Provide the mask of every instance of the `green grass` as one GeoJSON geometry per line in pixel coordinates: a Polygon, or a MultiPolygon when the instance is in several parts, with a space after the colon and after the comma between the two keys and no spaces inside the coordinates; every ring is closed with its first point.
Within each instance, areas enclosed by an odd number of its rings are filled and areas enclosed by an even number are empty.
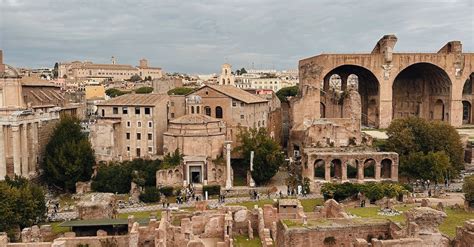
{"type": "Polygon", "coordinates": [[[239,235],[234,237],[234,242],[233,242],[235,247],[261,247],[261,241],[258,237],[254,237],[254,239],[248,239],[248,237],[246,236],[239,235]]]}
{"type": "MultiPolygon", "coordinates": [[[[445,210],[447,217],[440,226],[439,228],[442,233],[446,234],[451,237],[454,237],[456,233],[456,226],[462,226],[466,220],[470,219],[474,219],[474,214],[466,212],[460,209],[458,210],[446,208],[445,210]]],[[[406,219],[403,214],[396,216],[382,216],[377,214],[379,207],[367,207],[365,208],[348,208],[347,211],[355,215],[359,216],[363,218],[384,219],[389,219],[395,222],[400,223],[404,223],[406,219]]],[[[400,206],[396,206],[395,208],[400,211],[404,211],[408,210],[414,206],[406,206],[408,207],[400,206]]]]}
{"type": "Polygon", "coordinates": [[[161,210],[156,210],[158,211],[148,211],[138,212],[126,213],[122,213],[118,214],[117,218],[123,219],[127,219],[129,215],[134,215],[136,219],[137,218],[150,218],[151,213],[156,212],[157,219],[160,219],[161,215],[161,210]]]}
{"type": "Polygon", "coordinates": [[[324,204],[324,200],[322,198],[318,198],[316,199],[301,199],[300,201],[303,207],[305,213],[306,212],[313,212],[315,207],[316,206],[320,206],[324,204]]]}
{"type": "Polygon", "coordinates": [[[273,199],[262,199],[264,200],[255,201],[251,201],[236,203],[230,203],[225,205],[233,206],[237,205],[240,206],[244,206],[248,209],[250,210],[254,208],[254,205],[258,205],[258,207],[262,207],[266,204],[270,204],[271,206],[274,202],[273,199]]]}

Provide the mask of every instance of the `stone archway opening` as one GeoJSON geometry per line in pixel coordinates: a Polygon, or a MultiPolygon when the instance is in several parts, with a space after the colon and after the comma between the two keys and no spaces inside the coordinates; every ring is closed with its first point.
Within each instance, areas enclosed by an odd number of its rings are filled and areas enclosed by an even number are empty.
{"type": "Polygon", "coordinates": [[[364,165],[364,178],[375,179],[375,164],[376,164],[375,160],[370,158],[370,159],[365,160],[364,165]]]}
{"type": "Polygon", "coordinates": [[[328,104],[328,98],[332,96],[327,92],[331,92],[331,88],[338,88],[340,83],[340,90],[343,92],[351,88],[357,90],[361,98],[361,121],[362,125],[372,127],[379,127],[379,82],[374,74],[369,70],[363,67],[355,65],[343,65],[335,68],[325,75],[323,85],[321,96],[321,102],[325,102],[326,110],[326,118],[336,118],[342,116],[338,111],[331,115],[330,110],[331,107],[328,104]]]}
{"type": "Polygon", "coordinates": [[[473,122],[473,117],[472,119],[473,113],[472,104],[474,101],[474,94],[473,89],[472,82],[474,78],[474,74],[473,72],[465,82],[463,87],[462,96],[462,107],[463,105],[462,112],[462,123],[465,124],[472,124],[473,122]]]}
{"type": "Polygon", "coordinates": [[[315,179],[324,180],[325,178],[325,161],[321,159],[319,159],[315,161],[314,166],[314,177],[315,179]]]}
{"type": "Polygon", "coordinates": [[[330,166],[330,177],[333,179],[341,179],[342,177],[342,163],[340,159],[335,159],[331,161],[330,166]]]}
{"type": "Polygon", "coordinates": [[[393,119],[403,118],[411,116],[415,116],[427,119],[434,120],[449,121],[450,104],[451,102],[450,96],[452,84],[447,73],[439,67],[430,63],[416,63],[402,70],[396,77],[392,86],[392,104],[393,110],[392,114],[393,119]]]}
{"type": "Polygon", "coordinates": [[[347,178],[350,179],[356,179],[358,178],[358,174],[357,163],[356,161],[351,160],[347,162],[346,161],[347,172],[346,170],[347,178]]]}
{"type": "Polygon", "coordinates": [[[392,175],[391,173],[392,165],[392,160],[388,159],[383,159],[381,162],[381,178],[386,179],[390,179],[392,175]]]}
{"type": "Polygon", "coordinates": [[[326,107],[324,103],[322,102],[320,102],[320,118],[326,118],[326,107]]]}

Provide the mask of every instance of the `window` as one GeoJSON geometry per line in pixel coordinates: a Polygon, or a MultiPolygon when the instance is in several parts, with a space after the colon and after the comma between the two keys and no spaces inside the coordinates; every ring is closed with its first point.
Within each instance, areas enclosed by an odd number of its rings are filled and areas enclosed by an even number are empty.
{"type": "Polygon", "coordinates": [[[150,133],[148,133],[148,140],[152,140],[152,134],[150,133]]]}
{"type": "Polygon", "coordinates": [[[151,128],[153,127],[153,122],[149,121],[148,123],[148,127],[151,128]]]}
{"type": "Polygon", "coordinates": [[[243,119],[246,117],[244,115],[240,115],[240,118],[243,119]]]}
{"type": "Polygon", "coordinates": [[[141,140],[141,133],[137,133],[136,136],[137,136],[137,140],[141,140]]]}
{"type": "Polygon", "coordinates": [[[113,114],[118,114],[118,107],[113,107],[113,114]]]}
{"type": "Polygon", "coordinates": [[[217,118],[223,118],[223,112],[222,107],[218,106],[215,108],[216,119],[217,118]]]}
{"type": "Polygon", "coordinates": [[[242,101],[240,104],[241,107],[244,107],[244,103],[242,101]]]}
{"type": "Polygon", "coordinates": [[[127,127],[131,127],[131,122],[129,121],[127,121],[127,127]]]}
{"type": "Polygon", "coordinates": [[[141,121],[137,121],[137,127],[141,127],[141,121]]]}
{"type": "Polygon", "coordinates": [[[194,114],[194,106],[191,106],[191,114],[194,114]]]}
{"type": "Polygon", "coordinates": [[[237,106],[237,103],[236,102],[232,102],[232,106],[235,107],[237,106]]]}
{"type": "Polygon", "coordinates": [[[148,151],[149,153],[153,153],[153,147],[148,147],[148,151]]]}
{"type": "Polygon", "coordinates": [[[174,106],[174,102],[172,101],[170,104],[170,106],[174,106]]]}
{"type": "Polygon", "coordinates": [[[198,106],[196,106],[196,113],[199,114],[200,114],[200,107],[198,106]]]}
{"type": "Polygon", "coordinates": [[[127,146],[127,150],[129,153],[130,150],[130,146],[127,146]]]}
{"type": "Polygon", "coordinates": [[[140,152],[140,148],[136,148],[136,156],[139,157],[140,157],[141,153],[140,152]]]}
{"type": "Polygon", "coordinates": [[[145,107],[144,111],[145,109],[145,115],[150,115],[151,113],[151,109],[149,107],[145,107]]]}
{"type": "Polygon", "coordinates": [[[101,113],[102,117],[106,116],[105,115],[105,110],[103,109],[102,108],[101,113]]]}
{"type": "Polygon", "coordinates": [[[207,106],[203,109],[205,110],[205,114],[208,116],[211,116],[211,108],[208,106],[207,106]]]}
{"type": "Polygon", "coordinates": [[[173,113],[171,113],[171,118],[174,118],[175,114],[173,113]]]}
{"type": "Polygon", "coordinates": [[[130,133],[126,133],[126,139],[129,140],[130,140],[130,133]]]}
{"type": "Polygon", "coordinates": [[[135,114],[139,115],[140,113],[140,108],[139,107],[135,107],[135,114]]]}
{"type": "Polygon", "coordinates": [[[123,107],[122,110],[123,115],[124,114],[128,114],[128,108],[127,107],[123,107]]]}

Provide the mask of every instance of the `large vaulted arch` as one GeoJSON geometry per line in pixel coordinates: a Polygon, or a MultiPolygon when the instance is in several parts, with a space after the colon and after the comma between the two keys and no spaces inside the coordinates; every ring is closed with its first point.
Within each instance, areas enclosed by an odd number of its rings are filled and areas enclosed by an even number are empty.
{"type": "Polygon", "coordinates": [[[402,70],[396,77],[392,86],[392,104],[393,110],[392,114],[393,119],[415,116],[427,119],[445,121],[449,122],[450,115],[451,97],[450,99],[452,84],[448,74],[442,68],[430,63],[416,63],[402,70]]]}
{"type": "Polygon", "coordinates": [[[379,123],[379,82],[374,74],[369,70],[363,67],[355,65],[342,65],[333,69],[324,76],[324,84],[322,85],[321,100],[325,106],[325,118],[336,118],[341,117],[341,109],[338,107],[337,102],[330,102],[339,89],[342,92],[351,87],[359,92],[361,99],[361,119],[362,125],[374,127],[378,127],[379,123]]]}

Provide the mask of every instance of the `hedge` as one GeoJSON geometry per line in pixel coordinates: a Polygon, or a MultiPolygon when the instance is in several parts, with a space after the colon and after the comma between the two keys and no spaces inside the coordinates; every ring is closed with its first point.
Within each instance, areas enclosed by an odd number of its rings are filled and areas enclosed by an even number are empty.
{"type": "Polygon", "coordinates": [[[399,196],[409,191],[409,188],[399,183],[384,182],[380,183],[373,183],[373,182],[361,184],[354,184],[346,182],[342,184],[327,183],[322,186],[321,191],[323,195],[325,200],[330,199],[334,199],[339,202],[348,198],[355,198],[359,192],[364,193],[366,197],[372,201],[381,199],[385,197],[391,198],[399,196]]]}
{"type": "Polygon", "coordinates": [[[149,186],[151,187],[145,187],[145,188],[144,192],[139,195],[139,199],[143,202],[147,203],[158,202],[160,199],[160,194],[159,190],[155,187],[149,186]]]}
{"type": "Polygon", "coordinates": [[[219,185],[205,185],[207,186],[203,186],[203,193],[205,193],[205,191],[208,191],[208,196],[215,195],[220,195],[221,186],[219,185]]]}
{"type": "Polygon", "coordinates": [[[159,187],[159,192],[161,192],[164,196],[169,197],[169,196],[173,196],[173,194],[174,188],[170,186],[165,186],[160,188],[159,187]]]}

